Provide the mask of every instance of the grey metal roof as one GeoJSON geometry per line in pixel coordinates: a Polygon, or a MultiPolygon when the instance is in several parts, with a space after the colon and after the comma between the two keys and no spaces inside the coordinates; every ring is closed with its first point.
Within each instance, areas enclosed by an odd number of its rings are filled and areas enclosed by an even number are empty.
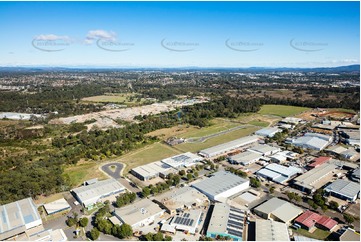
{"type": "Polygon", "coordinates": [[[280,148],[275,147],[265,144],[260,144],[258,145],[257,145],[248,149],[248,150],[253,151],[260,152],[258,153],[264,154],[269,152],[280,151],[280,148]]]}
{"type": "Polygon", "coordinates": [[[160,173],[164,172],[171,168],[172,167],[160,161],[155,161],[157,162],[154,162],[131,169],[143,177],[147,178],[148,177],[152,177],[156,176],[160,173]]]}
{"type": "Polygon", "coordinates": [[[250,151],[246,151],[230,157],[230,159],[238,163],[248,164],[250,162],[257,159],[259,159],[263,156],[259,153],[250,151]]]}
{"type": "Polygon", "coordinates": [[[221,171],[214,173],[211,177],[199,182],[191,185],[202,192],[206,193],[214,197],[215,196],[224,192],[230,189],[240,185],[246,182],[250,182],[248,181],[250,180],[242,178],[229,172],[223,171],[221,171]]]}
{"type": "Polygon", "coordinates": [[[256,241],[290,241],[287,225],[283,223],[269,220],[256,219],[256,241]]]}
{"type": "Polygon", "coordinates": [[[352,198],[357,195],[360,191],[360,185],[357,183],[350,181],[339,179],[330,184],[324,189],[329,192],[332,192],[337,193],[344,196],[352,198]]]}
{"type": "Polygon", "coordinates": [[[96,183],[89,185],[73,189],[72,191],[77,194],[78,198],[87,206],[87,201],[101,198],[101,197],[112,193],[115,192],[121,191],[125,189],[119,182],[114,179],[106,179],[108,180],[99,181],[96,183]]]}
{"type": "Polygon", "coordinates": [[[282,130],[276,127],[266,127],[268,128],[264,128],[259,130],[255,132],[255,134],[263,136],[272,136],[276,133],[279,132],[283,131],[282,130]]]}
{"type": "Polygon", "coordinates": [[[215,146],[202,150],[198,153],[203,154],[209,156],[209,157],[223,153],[224,153],[233,149],[237,149],[238,148],[254,142],[258,141],[260,137],[256,135],[252,135],[254,136],[248,136],[238,139],[225,143],[215,146]]]}
{"type": "Polygon", "coordinates": [[[0,206],[0,239],[5,239],[1,237],[5,233],[10,232],[19,228],[23,227],[22,233],[26,230],[25,225],[29,224],[35,221],[40,220],[40,217],[36,206],[31,198],[28,198],[0,206]]]}
{"type": "Polygon", "coordinates": [[[162,160],[162,162],[174,168],[184,167],[188,167],[194,165],[198,162],[202,160],[203,160],[203,158],[190,152],[186,152],[188,153],[185,153],[170,157],[162,160]]]}

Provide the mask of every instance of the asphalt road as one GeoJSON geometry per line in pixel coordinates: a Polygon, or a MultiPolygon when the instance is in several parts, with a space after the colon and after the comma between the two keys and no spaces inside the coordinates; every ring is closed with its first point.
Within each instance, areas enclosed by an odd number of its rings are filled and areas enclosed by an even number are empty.
{"type": "Polygon", "coordinates": [[[121,171],[123,167],[124,166],[120,163],[109,163],[102,166],[101,169],[111,177],[117,180],[121,178],[122,178],[120,174],[121,171]],[[111,167],[114,166],[115,166],[115,170],[113,171],[111,167]]]}

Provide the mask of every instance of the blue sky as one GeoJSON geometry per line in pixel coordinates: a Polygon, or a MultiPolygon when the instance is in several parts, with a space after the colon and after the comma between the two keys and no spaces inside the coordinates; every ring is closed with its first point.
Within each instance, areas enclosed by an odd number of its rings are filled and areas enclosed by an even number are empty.
{"type": "Polygon", "coordinates": [[[0,25],[3,34],[0,43],[0,66],[28,65],[65,66],[105,66],[128,67],[183,67],[188,66],[211,67],[250,67],[255,66],[278,67],[314,67],[359,64],[360,56],[360,2],[186,2],[0,2],[0,25]]]}

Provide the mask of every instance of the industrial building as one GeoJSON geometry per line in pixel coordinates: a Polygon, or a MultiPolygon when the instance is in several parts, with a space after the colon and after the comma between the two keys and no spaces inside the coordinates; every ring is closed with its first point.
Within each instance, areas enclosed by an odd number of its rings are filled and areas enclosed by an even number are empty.
{"type": "Polygon", "coordinates": [[[240,177],[229,172],[223,171],[219,171],[212,174],[211,177],[207,178],[202,181],[192,184],[192,186],[207,196],[210,200],[215,201],[221,201],[226,199],[229,197],[241,192],[249,187],[249,180],[240,177]]]}
{"type": "Polygon", "coordinates": [[[243,210],[236,208],[224,203],[216,203],[213,210],[208,227],[206,235],[214,239],[218,236],[222,236],[224,237],[228,236],[234,241],[242,241],[243,236],[243,232],[245,220],[245,214],[243,210]]]}
{"type": "Polygon", "coordinates": [[[139,179],[145,181],[147,181],[157,177],[159,177],[160,173],[164,173],[171,169],[172,167],[160,161],[156,161],[151,163],[134,168],[129,172],[139,179]]]}
{"type": "Polygon", "coordinates": [[[335,145],[337,146],[329,147],[326,151],[331,153],[332,154],[340,156],[346,159],[353,160],[357,159],[359,157],[359,153],[352,147],[350,148],[346,148],[340,145],[335,145]]]}
{"type": "Polygon", "coordinates": [[[282,151],[281,150],[280,148],[271,146],[266,144],[261,144],[257,145],[248,149],[250,151],[258,153],[264,156],[267,156],[275,154],[278,152],[282,151]]]}
{"type": "Polygon", "coordinates": [[[259,170],[256,174],[274,182],[282,184],[293,178],[299,174],[304,172],[299,168],[295,167],[289,167],[273,163],[259,170]]]}
{"type": "Polygon", "coordinates": [[[18,241],[50,241],[63,242],[68,241],[68,239],[63,230],[64,229],[58,229],[52,230],[54,229],[50,229],[48,230],[44,230],[40,232],[37,231],[36,233],[29,235],[26,234],[26,233],[19,236],[17,236],[11,240],[18,241]]]}
{"type": "Polygon", "coordinates": [[[31,198],[27,198],[14,202],[10,203],[0,206],[0,240],[4,240],[26,232],[31,229],[42,225],[42,221],[36,206],[31,198]]]}
{"type": "Polygon", "coordinates": [[[197,232],[197,228],[202,212],[203,211],[198,209],[196,210],[189,210],[179,215],[173,217],[170,223],[170,226],[174,228],[177,231],[183,231],[187,233],[194,234],[197,232]]]}
{"type": "Polygon", "coordinates": [[[185,153],[168,158],[162,160],[162,162],[173,168],[177,169],[181,168],[185,168],[193,166],[197,164],[197,162],[202,161],[203,159],[203,158],[190,152],[186,152],[188,153],[185,153]]]}
{"type": "Polygon", "coordinates": [[[199,151],[199,153],[198,154],[202,156],[207,158],[212,157],[223,154],[232,150],[237,149],[256,142],[260,139],[260,136],[254,135],[252,136],[248,136],[238,139],[225,143],[215,146],[199,151]]]}
{"type": "Polygon", "coordinates": [[[256,219],[255,224],[255,235],[256,233],[255,240],[258,241],[290,241],[287,225],[283,223],[275,221],[269,220],[256,219]]]}
{"type": "Polygon", "coordinates": [[[233,156],[231,156],[227,158],[230,163],[233,164],[240,164],[244,166],[257,162],[263,155],[257,152],[247,151],[246,151],[233,156]]]}
{"type": "Polygon", "coordinates": [[[358,169],[353,170],[351,174],[351,180],[356,182],[360,183],[360,168],[356,168],[358,169]]]}
{"type": "Polygon", "coordinates": [[[339,129],[339,133],[344,139],[347,144],[355,146],[355,145],[360,146],[360,132],[361,131],[357,130],[339,129]]]}
{"type": "Polygon", "coordinates": [[[344,232],[339,238],[339,241],[360,241],[360,234],[358,233],[354,230],[350,228],[347,228],[344,232]]]}
{"type": "Polygon", "coordinates": [[[269,156],[269,157],[271,161],[276,163],[281,164],[285,163],[287,161],[287,157],[281,154],[279,153],[281,152],[277,153],[273,155],[269,156]]]}
{"type": "Polygon", "coordinates": [[[46,211],[48,215],[54,214],[60,212],[68,210],[72,209],[71,208],[67,201],[63,198],[60,199],[46,204],[44,204],[44,208],[46,211]]]}
{"type": "Polygon", "coordinates": [[[206,206],[210,203],[206,195],[205,195],[192,187],[187,186],[179,188],[172,189],[165,193],[158,195],[154,198],[156,202],[166,209],[170,214],[174,214],[178,211],[185,209],[189,209],[193,207],[206,206]]]}
{"type": "Polygon", "coordinates": [[[148,199],[142,199],[138,201],[124,207],[115,209],[114,213],[115,217],[119,219],[123,223],[129,224],[134,230],[144,226],[146,226],[154,222],[155,219],[161,217],[164,213],[165,210],[161,209],[159,206],[148,199]]]}
{"type": "Polygon", "coordinates": [[[358,183],[346,180],[338,179],[324,189],[326,193],[333,196],[344,200],[351,201],[355,201],[359,195],[360,191],[360,186],[358,183]]]}
{"type": "Polygon", "coordinates": [[[284,124],[289,124],[296,125],[302,122],[303,120],[299,118],[291,117],[287,117],[285,118],[280,121],[279,122],[279,123],[284,124]]]}
{"type": "Polygon", "coordinates": [[[267,127],[269,128],[264,128],[255,132],[256,135],[259,135],[264,137],[268,137],[272,138],[276,133],[282,132],[282,130],[276,127],[267,127]]]}
{"type": "Polygon", "coordinates": [[[306,133],[304,136],[296,138],[291,140],[291,143],[296,146],[301,147],[305,149],[311,149],[319,151],[324,149],[331,143],[332,139],[332,137],[330,136],[314,133],[306,133]]]}
{"type": "Polygon", "coordinates": [[[323,164],[332,159],[330,158],[332,157],[328,157],[322,156],[320,157],[318,157],[312,160],[312,164],[311,162],[307,167],[311,169],[318,167],[323,164]]]}
{"type": "Polygon", "coordinates": [[[113,195],[121,193],[125,191],[125,189],[119,182],[114,179],[106,179],[108,180],[99,181],[90,185],[84,186],[71,190],[74,196],[79,202],[81,204],[88,209],[92,209],[93,205],[105,198],[110,196],[113,195]]]}
{"type": "Polygon", "coordinates": [[[318,189],[324,185],[328,182],[328,180],[322,181],[325,177],[333,173],[338,166],[334,164],[327,162],[309,171],[308,171],[300,176],[295,178],[293,182],[294,187],[304,192],[312,193],[313,192],[318,189]]]}
{"type": "Polygon", "coordinates": [[[330,231],[333,231],[338,223],[334,220],[327,216],[321,215],[317,213],[308,210],[295,219],[295,224],[306,230],[310,231],[315,229],[316,227],[319,228],[330,231]]]}
{"type": "Polygon", "coordinates": [[[275,197],[271,199],[262,204],[255,208],[254,207],[254,212],[259,216],[265,219],[269,219],[281,222],[288,224],[302,213],[303,213],[303,210],[288,202],[275,197]]]}

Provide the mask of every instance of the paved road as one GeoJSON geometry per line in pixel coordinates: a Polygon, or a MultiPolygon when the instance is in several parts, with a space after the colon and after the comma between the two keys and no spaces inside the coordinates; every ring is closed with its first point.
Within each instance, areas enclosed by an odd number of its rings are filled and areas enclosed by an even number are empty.
{"type": "Polygon", "coordinates": [[[120,174],[120,173],[123,168],[123,164],[119,163],[109,163],[102,166],[101,169],[111,177],[115,179],[119,179],[122,178],[120,174]],[[112,168],[113,165],[115,168],[114,172],[112,168]]]}
{"type": "Polygon", "coordinates": [[[142,191],[129,181],[123,177],[122,177],[120,173],[123,168],[123,164],[122,163],[112,162],[113,163],[108,163],[101,166],[101,170],[107,174],[108,176],[113,178],[117,180],[125,187],[130,191],[136,193],[140,192],[142,191]],[[115,166],[115,169],[110,167],[115,166]]]}

